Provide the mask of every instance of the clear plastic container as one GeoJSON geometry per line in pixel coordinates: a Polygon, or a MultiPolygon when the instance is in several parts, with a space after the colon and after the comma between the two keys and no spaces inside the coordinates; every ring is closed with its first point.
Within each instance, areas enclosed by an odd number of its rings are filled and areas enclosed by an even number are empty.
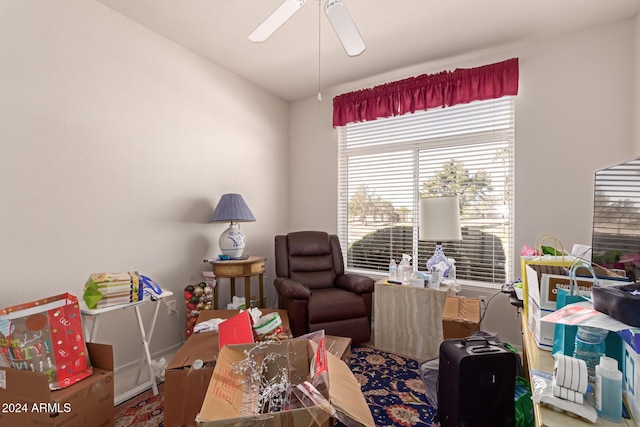
{"type": "Polygon", "coordinates": [[[575,340],[575,345],[573,357],[584,360],[587,366],[589,381],[593,383],[596,381],[595,372],[596,367],[599,363],[601,357],[606,355],[606,345],[605,340],[609,331],[599,328],[584,326],[578,326],[578,328],[575,340]]]}
{"type": "Polygon", "coordinates": [[[389,280],[393,280],[394,281],[398,280],[397,267],[397,265],[395,259],[391,259],[391,261],[389,265],[389,280]]]}
{"type": "Polygon", "coordinates": [[[600,363],[595,367],[596,384],[595,391],[596,405],[596,410],[599,416],[613,422],[619,423],[622,422],[622,373],[618,369],[618,364],[616,360],[609,357],[604,356],[600,358],[600,363]]]}
{"type": "Polygon", "coordinates": [[[403,258],[398,265],[397,272],[397,280],[401,282],[405,282],[407,280],[405,276],[406,268],[407,261],[403,258]]]}
{"type": "Polygon", "coordinates": [[[398,273],[397,271],[398,280],[404,283],[408,283],[411,278],[413,274],[412,266],[410,262],[412,257],[404,253],[400,262],[398,266],[398,273]]]}

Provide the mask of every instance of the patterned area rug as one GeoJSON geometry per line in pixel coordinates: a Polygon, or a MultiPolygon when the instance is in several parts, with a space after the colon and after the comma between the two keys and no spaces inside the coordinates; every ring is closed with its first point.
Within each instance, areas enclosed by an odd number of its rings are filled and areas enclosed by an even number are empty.
{"type": "Polygon", "coordinates": [[[440,425],[435,421],[436,410],[428,403],[425,393],[425,388],[419,374],[419,366],[422,362],[366,347],[353,346],[350,367],[361,387],[377,426],[436,426],[440,425]]]}
{"type": "MultiPolygon", "coordinates": [[[[376,426],[435,427],[439,425],[435,420],[435,409],[427,402],[424,385],[419,375],[419,361],[376,350],[368,347],[353,346],[350,367],[360,384],[373,416],[376,426]]],[[[160,384],[158,396],[154,396],[150,390],[116,407],[116,427],[163,427],[164,384],[160,384]]]]}
{"type": "Polygon", "coordinates": [[[143,393],[117,406],[115,410],[115,427],[164,427],[163,417],[164,401],[164,382],[158,386],[159,395],[155,396],[151,390],[143,393]]]}

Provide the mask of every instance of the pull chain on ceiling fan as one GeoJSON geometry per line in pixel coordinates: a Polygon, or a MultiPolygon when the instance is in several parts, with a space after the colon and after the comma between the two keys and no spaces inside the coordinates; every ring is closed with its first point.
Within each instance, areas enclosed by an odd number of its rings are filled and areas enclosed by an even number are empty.
{"type": "MultiPolygon", "coordinates": [[[[325,13],[334,30],[345,50],[349,56],[356,56],[362,53],[366,47],[362,38],[351,16],[342,0],[326,0],[324,8],[325,13]]],[[[249,40],[256,42],[260,42],[264,41],[268,38],[290,18],[299,10],[303,7],[307,0],[286,0],[249,35],[249,40]]]]}

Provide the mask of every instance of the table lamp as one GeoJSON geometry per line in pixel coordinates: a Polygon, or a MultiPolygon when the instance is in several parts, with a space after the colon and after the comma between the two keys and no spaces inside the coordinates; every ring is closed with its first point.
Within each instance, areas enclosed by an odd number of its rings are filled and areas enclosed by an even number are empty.
{"type": "Polygon", "coordinates": [[[241,258],[246,244],[246,240],[244,235],[240,230],[239,222],[244,222],[255,221],[255,218],[248,206],[240,194],[233,193],[223,195],[218,203],[209,222],[230,222],[230,226],[220,235],[219,242],[219,246],[222,254],[234,259],[241,258]]]}
{"type": "Polygon", "coordinates": [[[442,248],[442,241],[458,241],[462,240],[460,221],[459,197],[457,196],[426,197],[420,199],[419,210],[420,219],[419,226],[419,240],[423,240],[436,241],[436,247],[434,255],[427,262],[427,270],[431,272],[431,268],[441,263],[445,264],[446,268],[442,273],[443,277],[447,277],[451,269],[451,265],[442,248]]]}

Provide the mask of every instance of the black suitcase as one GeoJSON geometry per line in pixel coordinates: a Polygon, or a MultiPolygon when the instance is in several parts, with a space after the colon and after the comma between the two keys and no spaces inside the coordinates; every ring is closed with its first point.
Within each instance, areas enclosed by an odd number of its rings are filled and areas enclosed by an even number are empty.
{"type": "Polygon", "coordinates": [[[483,337],[472,336],[462,339],[451,339],[443,341],[440,346],[438,387],[437,396],[438,403],[437,414],[441,427],[513,427],[515,422],[514,396],[515,390],[516,354],[508,350],[498,343],[493,343],[483,337]]]}

